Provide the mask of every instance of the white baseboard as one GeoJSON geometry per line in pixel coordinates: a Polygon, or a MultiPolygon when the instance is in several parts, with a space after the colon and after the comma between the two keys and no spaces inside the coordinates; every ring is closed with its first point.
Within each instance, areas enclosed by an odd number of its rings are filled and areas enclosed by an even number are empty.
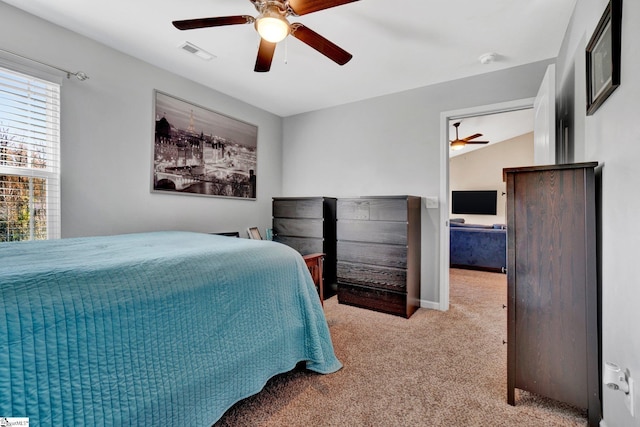
{"type": "Polygon", "coordinates": [[[430,301],[421,299],[420,302],[420,307],[423,308],[431,309],[436,310],[440,310],[440,304],[437,302],[430,301]]]}

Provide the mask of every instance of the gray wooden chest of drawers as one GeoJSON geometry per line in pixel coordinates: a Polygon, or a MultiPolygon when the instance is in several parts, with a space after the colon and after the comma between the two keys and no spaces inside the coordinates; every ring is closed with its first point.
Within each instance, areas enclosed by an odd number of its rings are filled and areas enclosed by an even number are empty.
{"type": "Polygon", "coordinates": [[[273,240],[287,245],[295,249],[303,255],[318,253],[324,253],[323,271],[323,278],[326,288],[325,299],[335,294],[336,272],[336,198],[322,197],[291,197],[273,198],[273,240]]]}
{"type": "Polygon", "coordinates": [[[416,196],[385,196],[342,199],[337,200],[337,266],[338,300],[342,303],[398,315],[408,318],[419,308],[420,282],[421,208],[421,198],[416,196]]]}

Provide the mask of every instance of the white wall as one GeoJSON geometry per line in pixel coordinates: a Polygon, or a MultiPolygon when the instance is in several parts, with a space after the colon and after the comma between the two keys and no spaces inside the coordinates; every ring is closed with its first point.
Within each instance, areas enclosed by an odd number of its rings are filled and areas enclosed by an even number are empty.
{"type": "MultiPolygon", "coordinates": [[[[271,198],[281,194],[281,147],[282,133],[281,118],[167,72],[66,30],[0,2],[0,15],[2,19],[2,48],[63,68],[85,71],[91,78],[83,82],[64,78],[61,98],[62,236],[66,237],[174,229],[209,232],[240,231],[244,237],[246,227],[256,225],[263,229],[271,223],[271,198]],[[257,201],[151,193],[151,155],[155,118],[153,114],[154,88],[221,113],[258,126],[257,201]]],[[[0,53],[3,58],[16,61],[15,57],[0,53]]]]}
{"type": "MultiPolygon", "coordinates": [[[[550,60],[435,85],[290,117],[284,118],[283,165],[283,196],[320,195],[339,197],[405,194],[420,196],[438,196],[440,191],[440,144],[447,143],[440,140],[440,112],[534,97],[550,60]]],[[[439,300],[439,233],[441,228],[439,209],[427,209],[423,200],[421,298],[423,306],[437,308],[439,300]]]]}
{"type": "MultiPolygon", "coordinates": [[[[602,166],[601,246],[602,262],[601,274],[603,335],[602,339],[603,361],[610,361],[628,369],[636,382],[640,385],[640,334],[637,330],[640,320],[640,284],[638,278],[637,256],[640,239],[640,229],[631,225],[636,223],[640,209],[640,174],[638,164],[640,157],[640,123],[638,112],[638,101],[640,97],[640,51],[637,44],[640,39],[640,2],[629,0],[623,1],[621,76],[621,85],[591,117],[585,115],[585,48],[607,4],[607,0],[579,0],[558,59],[557,82],[572,80],[566,74],[574,71],[575,87],[575,161],[599,161],[602,166]]],[[[635,419],[631,417],[623,402],[623,394],[604,387],[603,392],[604,421],[608,427],[640,426],[640,406],[636,397],[635,419]]],[[[640,393],[640,388],[636,385],[636,396],[640,393]]]]}
{"type": "Polygon", "coordinates": [[[506,184],[503,179],[503,169],[509,167],[529,166],[533,164],[534,152],[533,131],[508,140],[493,144],[450,158],[449,179],[449,187],[451,191],[462,190],[497,190],[498,196],[496,215],[464,215],[451,213],[451,198],[449,205],[450,218],[464,218],[467,223],[484,224],[488,225],[497,224],[506,224],[506,194],[506,184]]]}

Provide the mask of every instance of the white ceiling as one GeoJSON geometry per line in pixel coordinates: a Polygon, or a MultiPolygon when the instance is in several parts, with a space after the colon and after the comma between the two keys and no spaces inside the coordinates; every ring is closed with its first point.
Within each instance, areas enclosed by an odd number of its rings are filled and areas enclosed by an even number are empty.
{"type": "Polygon", "coordinates": [[[462,150],[449,150],[449,156],[454,157],[460,155],[520,136],[534,131],[534,117],[533,108],[525,109],[485,115],[464,118],[450,121],[449,136],[452,141],[455,137],[455,129],[452,123],[461,122],[458,131],[460,139],[480,132],[482,136],[475,139],[477,141],[489,141],[489,144],[467,144],[462,150]]]}
{"type": "MultiPolygon", "coordinates": [[[[556,57],[576,0],[442,0],[437,2],[422,0],[363,0],[290,19],[305,25],[353,54],[353,59],[344,66],[339,66],[292,36],[278,44],[270,73],[253,72],[259,39],[252,25],[240,25],[183,31],[175,29],[170,21],[196,18],[247,14],[255,16],[257,11],[248,0],[111,0],[102,2],[83,0],[1,0],[7,3],[155,65],[283,117],[305,112],[556,57]],[[215,59],[204,61],[179,49],[186,40],[215,55],[215,59]],[[480,64],[479,56],[495,51],[498,60],[489,64],[480,64]]],[[[90,75],[91,63],[83,71],[90,75]]]]}

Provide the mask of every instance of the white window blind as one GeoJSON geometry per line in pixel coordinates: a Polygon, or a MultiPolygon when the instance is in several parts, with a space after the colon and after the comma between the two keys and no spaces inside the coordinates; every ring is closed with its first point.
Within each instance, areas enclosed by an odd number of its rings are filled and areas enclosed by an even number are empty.
{"type": "Polygon", "coordinates": [[[58,84],[0,67],[0,242],[10,241],[51,239],[60,237],[60,139],[59,132],[60,88],[58,84]]]}

